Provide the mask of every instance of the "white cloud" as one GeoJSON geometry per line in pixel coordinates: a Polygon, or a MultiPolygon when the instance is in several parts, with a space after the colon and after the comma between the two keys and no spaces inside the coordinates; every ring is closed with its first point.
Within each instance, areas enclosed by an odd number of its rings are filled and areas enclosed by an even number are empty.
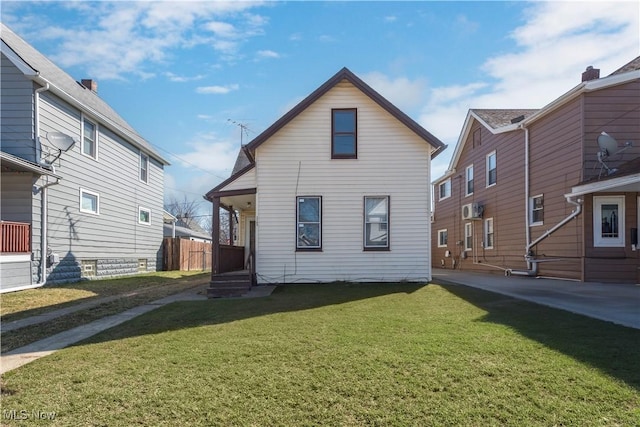
{"type": "Polygon", "coordinates": [[[395,79],[391,79],[387,76],[379,72],[372,72],[362,76],[362,78],[370,86],[395,105],[402,110],[408,110],[413,108],[422,103],[426,94],[426,81],[422,79],[411,80],[405,77],[400,77],[395,79]]]}
{"type": "Polygon", "coordinates": [[[188,76],[180,76],[175,74],[171,72],[166,72],[165,75],[170,81],[174,82],[181,83],[200,80],[204,78],[205,77],[204,75],[188,76]]]}
{"type": "Polygon", "coordinates": [[[330,35],[322,35],[318,37],[318,39],[320,42],[329,43],[337,42],[337,39],[334,37],[330,35]]]}
{"type": "Polygon", "coordinates": [[[388,23],[396,22],[397,20],[397,16],[389,15],[390,16],[386,16],[383,18],[385,22],[390,22],[388,23]]]}
{"type": "MultiPolygon", "coordinates": [[[[190,151],[178,155],[178,162],[184,167],[193,169],[193,167],[214,175],[220,180],[225,179],[229,176],[235,162],[240,147],[238,142],[224,139],[219,139],[215,133],[200,133],[195,136],[189,141],[184,144],[189,147],[190,151]]],[[[210,175],[208,178],[210,182],[214,180],[210,175]]]]}
{"type": "Polygon", "coordinates": [[[190,48],[199,45],[207,45],[224,55],[219,59],[234,59],[243,42],[254,36],[262,34],[267,19],[247,11],[265,3],[244,1],[236,2],[181,2],[178,8],[174,2],[157,1],[117,2],[68,2],[62,6],[76,14],[76,25],[71,29],[59,26],[54,19],[41,15],[37,16],[38,25],[31,25],[35,18],[27,12],[19,18],[3,14],[3,19],[12,22],[13,28],[26,38],[38,38],[56,42],[57,51],[49,56],[62,67],[82,66],[87,74],[100,80],[123,79],[133,74],[144,79],[155,75],[158,65],[170,64],[173,49],[190,48]],[[199,28],[209,29],[208,33],[197,32],[199,28]]]}
{"type": "Polygon", "coordinates": [[[204,94],[226,94],[230,92],[235,91],[239,89],[239,84],[229,84],[231,85],[221,86],[217,85],[211,86],[198,87],[196,90],[197,93],[204,94]]]}
{"type": "Polygon", "coordinates": [[[469,19],[466,15],[458,15],[455,20],[455,26],[456,32],[468,35],[472,34],[477,32],[480,26],[477,22],[471,21],[469,19]]]}
{"type": "Polygon", "coordinates": [[[437,178],[439,171],[444,171],[457,141],[468,110],[472,108],[541,108],[581,82],[581,72],[589,65],[601,69],[601,76],[606,76],[638,55],[638,35],[640,31],[640,5],[636,2],[534,2],[523,12],[524,23],[516,28],[510,35],[517,47],[513,52],[501,53],[486,59],[474,81],[453,86],[431,88],[428,102],[422,108],[418,122],[451,147],[445,153],[434,160],[432,177],[437,178]]]}
{"type": "Polygon", "coordinates": [[[277,59],[275,58],[280,58],[280,54],[272,50],[261,50],[257,52],[258,57],[263,58],[272,58],[277,59]]]}
{"type": "Polygon", "coordinates": [[[224,38],[237,38],[239,35],[235,28],[231,23],[217,21],[213,21],[206,24],[205,28],[214,33],[216,36],[224,38]]]}

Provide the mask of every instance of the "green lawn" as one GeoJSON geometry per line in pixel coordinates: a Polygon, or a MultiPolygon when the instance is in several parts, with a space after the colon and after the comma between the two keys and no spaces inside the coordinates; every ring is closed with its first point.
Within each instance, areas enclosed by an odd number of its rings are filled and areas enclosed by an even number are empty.
{"type": "Polygon", "coordinates": [[[390,425],[637,426],[640,422],[640,331],[614,325],[461,286],[371,285],[334,284],[286,286],[267,298],[176,302],[81,343],[3,375],[3,419],[9,425],[22,425],[26,422],[6,420],[7,411],[56,412],[55,425],[168,425],[284,425],[390,425]]]}
{"type": "Polygon", "coordinates": [[[4,294],[1,297],[2,323],[11,321],[106,297],[116,297],[110,301],[47,321],[8,332],[2,330],[0,350],[4,353],[55,334],[98,319],[107,316],[123,312],[128,309],[154,301],[169,295],[204,286],[209,280],[211,273],[170,271],[172,272],[159,272],[122,278],[90,281],[47,287],[4,294]]]}
{"type": "Polygon", "coordinates": [[[115,295],[124,295],[160,286],[192,284],[194,279],[202,278],[205,284],[211,273],[176,271],[163,271],[117,278],[100,280],[88,280],[66,284],[46,286],[40,288],[1,294],[0,315],[2,321],[11,321],[43,313],[93,299],[115,295]]]}

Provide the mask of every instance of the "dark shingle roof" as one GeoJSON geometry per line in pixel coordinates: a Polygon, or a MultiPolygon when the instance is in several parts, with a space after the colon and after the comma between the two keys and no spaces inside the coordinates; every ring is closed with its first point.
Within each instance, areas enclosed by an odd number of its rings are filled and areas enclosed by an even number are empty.
{"type": "Polygon", "coordinates": [[[124,131],[130,141],[159,161],[165,164],[170,164],[160,154],[153,149],[149,142],[142,137],[118,114],[94,92],[86,88],[37,50],[17,35],[3,23],[0,23],[1,27],[0,37],[10,49],[43,78],[87,108],[94,111],[102,117],[96,117],[102,124],[117,132],[124,131]]]}
{"type": "Polygon", "coordinates": [[[239,151],[233,170],[231,174],[232,176],[239,172],[245,168],[253,163],[249,157],[244,147],[242,147],[239,151]]]}
{"type": "Polygon", "coordinates": [[[634,59],[628,63],[624,65],[609,75],[611,76],[633,71],[638,70],[640,69],[640,56],[639,56],[634,59]]]}
{"type": "Polygon", "coordinates": [[[495,129],[515,123],[516,123],[538,111],[538,109],[472,109],[471,111],[484,121],[488,125],[495,129]]]}

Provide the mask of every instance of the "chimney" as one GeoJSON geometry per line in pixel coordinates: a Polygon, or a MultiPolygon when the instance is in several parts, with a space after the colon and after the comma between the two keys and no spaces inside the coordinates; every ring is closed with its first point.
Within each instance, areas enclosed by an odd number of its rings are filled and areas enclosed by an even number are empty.
{"type": "Polygon", "coordinates": [[[98,89],[98,85],[96,81],[91,79],[81,79],[81,84],[86,88],[91,90],[92,92],[97,93],[98,89]]]}
{"type": "Polygon", "coordinates": [[[594,69],[593,66],[588,66],[584,72],[582,74],[582,82],[598,79],[600,78],[600,69],[594,69]]]}

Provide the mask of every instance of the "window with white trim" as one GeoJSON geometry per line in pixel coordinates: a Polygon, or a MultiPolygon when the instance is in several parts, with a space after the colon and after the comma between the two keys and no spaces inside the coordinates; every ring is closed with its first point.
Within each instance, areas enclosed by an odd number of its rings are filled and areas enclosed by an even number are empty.
{"type": "Polygon", "coordinates": [[[97,159],[97,137],[98,133],[96,124],[86,118],[83,118],[82,125],[82,141],[81,150],[82,154],[86,155],[94,159],[97,159]]]}
{"type": "Polygon", "coordinates": [[[473,223],[469,222],[465,224],[465,238],[464,243],[465,247],[465,251],[471,250],[473,246],[473,223]]]}
{"type": "Polygon", "coordinates": [[[82,212],[94,214],[99,214],[99,194],[80,188],[80,197],[79,201],[80,211],[82,212]]]}
{"type": "Polygon", "coordinates": [[[473,165],[471,165],[466,168],[465,177],[465,196],[468,196],[474,193],[474,170],[473,165]]]}
{"type": "Polygon", "coordinates": [[[625,225],[624,221],[625,217],[624,196],[594,196],[593,202],[594,247],[625,247],[625,242],[624,237],[625,225]]]}
{"type": "Polygon", "coordinates": [[[150,225],[151,223],[151,210],[147,208],[139,206],[138,221],[141,224],[150,225]]]}
{"type": "Polygon", "coordinates": [[[487,218],[484,222],[484,249],[494,249],[494,222],[493,218],[487,218]]]}
{"type": "Polygon", "coordinates": [[[299,196],[297,199],[297,241],[296,245],[298,250],[316,250],[321,249],[322,245],[321,237],[322,229],[321,225],[322,221],[322,208],[321,197],[317,196],[299,196]]]}
{"type": "Polygon", "coordinates": [[[142,152],[140,152],[139,165],[139,180],[145,183],[148,183],[149,172],[149,159],[148,155],[147,155],[142,152]]]}
{"type": "Polygon", "coordinates": [[[497,182],[497,164],[496,151],[493,151],[486,156],[486,186],[489,187],[495,185],[497,182]]]}
{"type": "Polygon", "coordinates": [[[445,181],[439,184],[439,200],[443,200],[450,197],[451,195],[451,180],[450,178],[445,181]]]}
{"type": "Polygon", "coordinates": [[[442,230],[438,230],[438,247],[447,247],[448,243],[448,230],[446,229],[440,229],[442,230]]]}
{"type": "Polygon", "coordinates": [[[389,247],[389,196],[364,196],[364,250],[387,250],[389,247]]]}
{"type": "Polygon", "coordinates": [[[542,194],[531,197],[529,203],[529,222],[531,226],[543,225],[544,213],[544,199],[542,194]]]}

